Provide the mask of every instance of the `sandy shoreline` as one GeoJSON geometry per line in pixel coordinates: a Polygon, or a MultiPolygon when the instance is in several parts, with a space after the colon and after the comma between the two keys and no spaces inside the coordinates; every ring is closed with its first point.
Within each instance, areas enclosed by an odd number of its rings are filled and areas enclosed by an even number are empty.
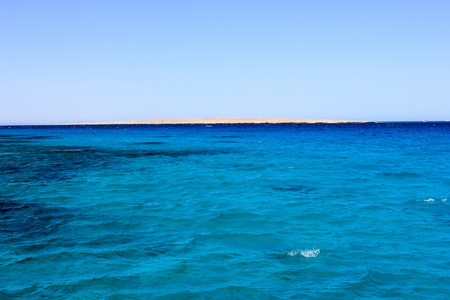
{"type": "Polygon", "coordinates": [[[251,117],[247,118],[243,117],[193,117],[191,118],[156,118],[139,120],[119,121],[106,122],[84,123],[72,123],[67,125],[126,125],[149,124],[199,124],[261,124],[268,123],[272,124],[293,123],[372,123],[372,121],[363,121],[341,120],[311,119],[280,118],[267,118],[251,117]]]}

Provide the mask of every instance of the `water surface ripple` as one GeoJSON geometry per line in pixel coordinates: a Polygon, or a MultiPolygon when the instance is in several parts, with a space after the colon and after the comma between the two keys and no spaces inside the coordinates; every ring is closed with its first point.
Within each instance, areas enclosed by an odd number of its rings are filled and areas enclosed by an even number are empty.
{"type": "Polygon", "coordinates": [[[68,299],[343,299],[366,298],[413,299],[446,299],[450,297],[450,144],[450,123],[422,123],[237,125],[62,126],[0,127],[0,299],[68,299]]]}

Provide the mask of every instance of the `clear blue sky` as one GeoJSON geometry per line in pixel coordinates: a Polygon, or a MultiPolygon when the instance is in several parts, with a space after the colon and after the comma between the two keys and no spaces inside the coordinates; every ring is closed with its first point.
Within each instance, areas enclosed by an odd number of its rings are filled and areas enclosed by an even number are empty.
{"type": "Polygon", "coordinates": [[[218,1],[137,1],[1,0],[0,5],[0,124],[36,124],[62,122],[125,120],[159,117],[236,116],[377,120],[450,120],[450,1],[396,0],[315,1],[290,0],[218,1]]]}

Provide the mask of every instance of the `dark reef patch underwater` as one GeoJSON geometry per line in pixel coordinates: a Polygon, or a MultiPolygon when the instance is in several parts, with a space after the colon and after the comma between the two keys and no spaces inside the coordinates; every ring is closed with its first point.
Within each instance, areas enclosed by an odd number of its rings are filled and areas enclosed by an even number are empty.
{"type": "Polygon", "coordinates": [[[428,123],[229,125],[19,126],[0,127],[0,299],[319,299],[387,298],[392,299],[450,299],[450,122],[428,123]]]}

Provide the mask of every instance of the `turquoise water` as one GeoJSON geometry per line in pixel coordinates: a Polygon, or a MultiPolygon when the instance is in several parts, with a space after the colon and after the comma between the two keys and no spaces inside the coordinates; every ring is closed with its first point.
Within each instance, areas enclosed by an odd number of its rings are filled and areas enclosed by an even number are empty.
{"type": "Polygon", "coordinates": [[[243,125],[111,126],[84,126],[0,127],[0,299],[256,299],[349,299],[360,298],[419,299],[448,299],[450,295],[450,198],[450,123],[420,123],[243,125]]]}

